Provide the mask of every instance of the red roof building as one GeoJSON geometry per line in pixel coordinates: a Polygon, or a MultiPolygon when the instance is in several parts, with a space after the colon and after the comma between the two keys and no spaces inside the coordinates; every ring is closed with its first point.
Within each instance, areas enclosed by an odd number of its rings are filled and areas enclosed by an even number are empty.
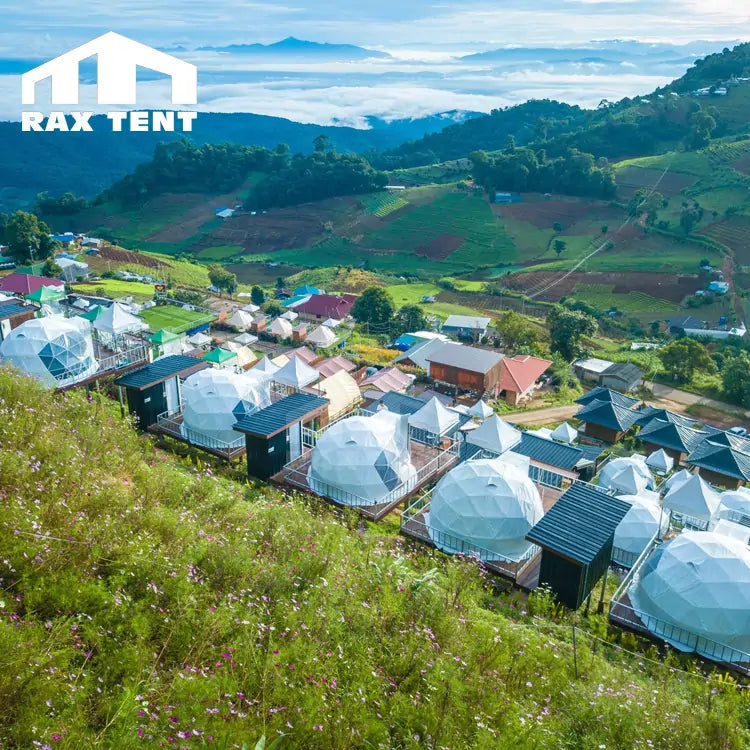
{"type": "Polygon", "coordinates": [[[12,273],[7,276],[0,278],[0,292],[25,295],[30,294],[45,286],[62,287],[64,286],[63,282],[50,278],[21,273],[12,273]]]}
{"type": "Polygon", "coordinates": [[[286,358],[292,359],[296,357],[300,359],[307,364],[312,364],[321,357],[307,347],[304,346],[285,352],[286,358]]]}
{"type": "Polygon", "coordinates": [[[498,393],[503,393],[506,401],[514,405],[530,395],[536,382],[552,363],[547,360],[528,355],[517,355],[513,357],[504,357],[500,362],[501,372],[500,380],[496,386],[498,393]]]}
{"type": "Polygon", "coordinates": [[[321,374],[324,378],[331,376],[340,371],[351,372],[358,368],[355,364],[341,355],[337,355],[323,360],[313,365],[321,374]]]}
{"type": "Polygon", "coordinates": [[[349,315],[357,297],[356,295],[346,294],[340,295],[318,294],[312,296],[305,302],[294,307],[294,312],[298,313],[301,317],[311,320],[324,320],[331,318],[338,320],[343,320],[349,315]]]}
{"type": "Polygon", "coordinates": [[[393,391],[400,392],[405,392],[412,384],[414,377],[394,367],[387,367],[377,371],[372,375],[363,380],[361,387],[370,390],[375,390],[385,393],[393,391]]]}

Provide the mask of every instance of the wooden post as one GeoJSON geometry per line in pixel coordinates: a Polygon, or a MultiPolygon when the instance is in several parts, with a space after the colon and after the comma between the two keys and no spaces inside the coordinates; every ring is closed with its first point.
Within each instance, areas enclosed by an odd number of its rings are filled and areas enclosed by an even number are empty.
{"type": "Polygon", "coordinates": [[[600,597],[597,610],[598,614],[602,614],[604,609],[604,602],[606,586],[609,566],[607,566],[604,573],[601,590],[600,597]]]}
{"type": "Polygon", "coordinates": [[[123,390],[121,385],[118,385],[118,394],[119,402],[120,406],[121,416],[124,419],[126,415],[124,403],[123,398],[123,390]]]}

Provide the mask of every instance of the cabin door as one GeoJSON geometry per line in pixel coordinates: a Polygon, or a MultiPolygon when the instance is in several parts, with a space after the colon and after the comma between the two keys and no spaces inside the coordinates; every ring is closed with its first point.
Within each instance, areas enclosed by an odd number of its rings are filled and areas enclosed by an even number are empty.
{"type": "Polygon", "coordinates": [[[302,437],[301,433],[302,423],[298,422],[290,426],[289,431],[289,462],[299,457],[302,453],[302,437]]]}
{"type": "Polygon", "coordinates": [[[179,388],[177,378],[173,377],[165,382],[166,409],[169,414],[173,414],[179,410],[180,401],[179,396],[179,388]]]}

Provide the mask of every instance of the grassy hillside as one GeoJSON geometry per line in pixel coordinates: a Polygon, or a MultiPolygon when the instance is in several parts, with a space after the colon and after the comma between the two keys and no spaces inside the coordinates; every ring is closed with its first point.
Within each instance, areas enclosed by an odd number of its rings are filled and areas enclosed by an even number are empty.
{"type": "MultiPolygon", "coordinates": [[[[741,748],[748,745],[747,702],[730,683],[677,673],[588,640],[580,630],[576,679],[567,629],[555,629],[545,599],[499,596],[473,564],[411,549],[386,526],[370,527],[267,487],[237,483],[201,463],[183,462],[155,450],[115,415],[111,404],[76,392],[55,396],[5,370],[0,370],[0,472],[2,476],[0,651],[0,742],[7,747],[253,747],[259,738],[285,735],[281,747],[320,748],[388,747],[475,748],[741,748]]],[[[595,617],[585,625],[604,637],[605,624],[595,617]]]]}

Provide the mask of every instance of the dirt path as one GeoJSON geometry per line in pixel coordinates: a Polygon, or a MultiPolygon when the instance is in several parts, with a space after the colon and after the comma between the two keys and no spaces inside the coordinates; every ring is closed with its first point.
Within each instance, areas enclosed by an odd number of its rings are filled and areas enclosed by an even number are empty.
{"type": "Polygon", "coordinates": [[[572,418],[582,407],[578,404],[568,405],[529,410],[507,415],[507,421],[514,424],[523,425],[543,425],[555,422],[560,422],[572,418]]]}

